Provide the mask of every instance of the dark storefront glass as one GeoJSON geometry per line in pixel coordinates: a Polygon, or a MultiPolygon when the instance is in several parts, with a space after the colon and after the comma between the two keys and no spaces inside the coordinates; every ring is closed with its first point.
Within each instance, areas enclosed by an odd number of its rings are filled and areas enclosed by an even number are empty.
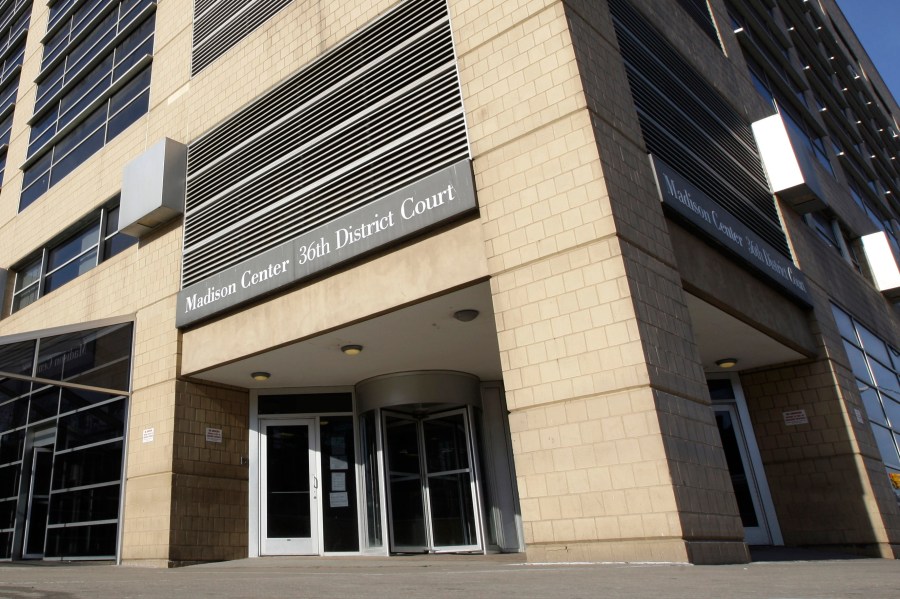
{"type": "Polygon", "coordinates": [[[130,386],[132,323],[126,323],[0,346],[0,371],[25,378],[0,377],[0,560],[15,556],[73,558],[111,558],[116,554],[120,510],[124,436],[130,386]],[[62,385],[31,383],[31,377],[60,381],[62,385]],[[62,386],[72,383],[102,388],[110,392],[62,386]]]}
{"type": "Polygon", "coordinates": [[[326,552],[355,552],[359,550],[357,515],[353,421],[352,416],[329,416],[321,418],[320,424],[321,462],[322,466],[323,516],[324,548],[326,552]]]}

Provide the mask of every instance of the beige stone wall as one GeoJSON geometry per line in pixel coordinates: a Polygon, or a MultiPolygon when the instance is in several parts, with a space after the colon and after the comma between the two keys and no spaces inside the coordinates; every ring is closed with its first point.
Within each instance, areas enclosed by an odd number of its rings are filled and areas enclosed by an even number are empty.
{"type": "Polygon", "coordinates": [[[791,234],[792,247],[813,291],[814,308],[810,316],[817,343],[816,358],[808,363],[767,369],[743,374],[741,378],[785,543],[829,546],[876,556],[889,557],[900,555],[900,510],[889,484],[843,345],[831,312],[831,301],[836,303],[886,339],[898,339],[895,313],[881,295],[837,253],[824,246],[815,233],[794,214],[785,212],[785,220],[791,234]],[[783,416],[784,411],[804,409],[810,418],[808,425],[785,426],[783,416]]]}
{"type": "Polygon", "coordinates": [[[451,2],[451,12],[459,37],[458,52],[495,305],[528,555],[535,560],[666,560],[704,562],[746,560],[746,550],[703,378],[691,339],[687,313],[652,175],[643,151],[622,65],[611,39],[608,17],[595,3],[577,3],[582,16],[568,19],[562,2],[497,2],[451,2]],[[498,26],[480,30],[487,14],[498,26]]]}
{"type": "MultiPolygon", "coordinates": [[[[182,335],[173,326],[180,278],[181,224],[176,221],[17,314],[0,319],[0,336],[120,316],[135,318],[135,350],[127,464],[123,557],[127,562],[159,565],[241,557],[247,549],[247,410],[247,392],[185,383],[180,377],[490,277],[529,558],[541,560],[743,561],[747,553],[691,331],[676,256],[653,181],[605,4],[578,0],[450,0],[481,217],[449,227],[182,335]],[[224,442],[215,448],[205,440],[205,427],[222,428],[224,442]],[[283,321],[298,303],[308,307],[306,318],[283,321]],[[154,442],[141,443],[146,428],[155,428],[154,442]]],[[[122,166],[165,135],[184,143],[202,134],[395,4],[394,0],[339,2],[296,0],[194,78],[190,78],[191,10],[185,2],[159,1],[150,112],[21,214],[16,214],[31,111],[40,59],[39,35],[30,36],[0,203],[0,266],[9,267],[102,204],[120,190],[122,166]]],[[[843,496],[833,494],[817,503],[822,509],[802,512],[806,487],[848,481],[865,513],[842,511],[851,522],[840,531],[842,542],[887,544],[898,525],[881,484],[851,481],[859,473],[879,474],[870,437],[848,417],[858,400],[832,334],[825,328],[822,354],[834,360],[749,374],[743,378],[773,486],[776,503],[798,520],[782,527],[789,538],[817,543],[816,522],[843,496]],[[777,427],[784,405],[806,406],[823,427],[795,437],[777,427]],[[807,464],[822,477],[797,470],[807,464]]],[[[726,54],[715,52],[686,16],[662,10],[651,0],[636,4],[674,32],[673,41],[718,86],[740,90],[731,100],[748,116],[761,112],[750,85],[726,53],[735,51],[734,37],[725,37],[726,54]]],[[[894,322],[875,296],[849,284],[837,296],[853,310],[876,307],[875,325],[894,322]]],[[[837,266],[822,263],[802,240],[792,240],[802,268],[815,280],[826,281],[837,266]]],[[[785,340],[807,352],[815,343],[793,322],[785,340]]],[[[46,30],[47,6],[37,4],[31,32],[46,30]]],[[[778,320],[756,314],[762,325],[778,329],[778,320]]]]}

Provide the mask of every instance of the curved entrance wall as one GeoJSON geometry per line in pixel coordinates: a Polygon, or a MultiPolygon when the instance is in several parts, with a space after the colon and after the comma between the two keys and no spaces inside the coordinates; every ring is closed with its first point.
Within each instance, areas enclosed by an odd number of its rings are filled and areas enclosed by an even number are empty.
{"type": "Polygon", "coordinates": [[[411,371],[378,376],[362,381],[355,386],[358,412],[363,413],[374,409],[421,404],[425,412],[429,411],[425,406],[436,404],[467,405],[482,408],[479,379],[473,375],[454,371],[411,371]]]}

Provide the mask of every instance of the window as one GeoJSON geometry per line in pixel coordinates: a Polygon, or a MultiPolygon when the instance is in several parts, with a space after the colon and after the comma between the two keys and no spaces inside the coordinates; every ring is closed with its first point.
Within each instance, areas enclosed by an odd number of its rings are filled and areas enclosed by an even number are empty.
{"type": "Polygon", "coordinates": [[[16,274],[11,313],[15,312],[91,269],[104,260],[108,259],[134,244],[137,240],[118,231],[118,204],[98,211],[89,223],[62,237],[61,241],[49,245],[37,251],[19,267],[14,269],[16,274]]]}
{"type": "Polygon", "coordinates": [[[834,178],[835,174],[830,162],[823,139],[814,135],[806,122],[801,119],[792,111],[785,106],[783,102],[777,102],[778,109],[786,124],[791,134],[791,139],[802,143],[806,148],[817,160],[822,167],[834,178]]]}
{"type": "Polygon", "coordinates": [[[844,347],[872,429],[875,440],[885,466],[889,473],[900,473],[900,380],[897,375],[900,370],[900,352],[837,306],[832,305],[833,314],[844,343],[844,347]]]}
{"type": "Polygon", "coordinates": [[[40,72],[37,77],[37,94],[26,162],[19,211],[25,208],[145,113],[149,107],[150,65],[154,40],[156,3],[151,0],[90,0],[86,2],[60,0],[52,6],[40,72]]]}
{"type": "Polygon", "coordinates": [[[31,0],[15,0],[5,3],[5,7],[0,12],[0,183],[2,180],[6,163],[7,147],[10,142],[12,122],[18,91],[21,69],[24,60],[25,40],[29,24],[32,5],[31,0]]]}
{"type": "Polygon", "coordinates": [[[807,223],[818,235],[824,243],[836,251],[841,252],[841,244],[837,237],[835,228],[837,225],[831,218],[820,212],[810,212],[805,215],[805,219],[807,223]]]}
{"type": "Polygon", "coordinates": [[[44,336],[35,339],[0,345],[0,369],[11,375],[0,379],[0,559],[12,558],[12,540],[32,524],[47,532],[26,542],[30,551],[51,558],[81,558],[110,559],[116,556],[128,402],[133,330],[131,322],[104,327],[44,336]],[[39,482],[44,490],[40,502],[27,509],[27,497],[18,492],[39,482]],[[26,446],[26,438],[35,439],[49,431],[55,439],[52,443],[26,446]]]}

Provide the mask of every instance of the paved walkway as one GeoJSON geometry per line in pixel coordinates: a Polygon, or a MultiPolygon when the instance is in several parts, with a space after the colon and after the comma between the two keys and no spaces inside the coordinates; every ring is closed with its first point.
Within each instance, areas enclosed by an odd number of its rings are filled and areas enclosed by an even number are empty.
{"type": "Polygon", "coordinates": [[[491,597],[517,599],[544,598],[730,598],[805,599],[862,597],[867,599],[900,597],[900,561],[872,559],[834,559],[828,554],[776,552],[756,556],[770,561],[757,561],[749,565],[697,566],[678,564],[525,564],[519,555],[485,556],[430,556],[379,558],[271,558],[251,559],[166,570],[82,563],[23,562],[0,564],[0,597],[13,599],[52,598],[122,599],[127,598],[249,598],[276,597],[413,599],[431,597],[491,597]]]}

